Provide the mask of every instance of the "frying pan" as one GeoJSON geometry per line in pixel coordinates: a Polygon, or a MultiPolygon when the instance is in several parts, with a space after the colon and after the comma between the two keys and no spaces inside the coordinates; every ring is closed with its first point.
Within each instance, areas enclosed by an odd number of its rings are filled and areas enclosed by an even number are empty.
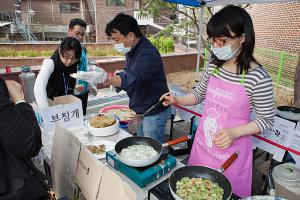
{"type": "Polygon", "coordinates": [[[282,117],[286,119],[297,121],[299,121],[300,119],[300,108],[289,106],[281,106],[277,107],[277,114],[282,117]]]}
{"type": "Polygon", "coordinates": [[[134,136],[132,137],[128,137],[121,140],[115,145],[115,151],[117,156],[120,161],[129,166],[136,167],[144,167],[152,164],[156,162],[160,157],[164,148],[173,145],[189,140],[192,136],[184,136],[168,142],[162,144],[161,142],[151,137],[138,136],[134,136]],[[139,160],[134,160],[126,159],[121,156],[120,155],[121,151],[131,145],[148,145],[154,148],[158,153],[158,154],[153,157],[147,159],[139,160]]]}
{"type": "Polygon", "coordinates": [[[194,178],[202,178],[210,180],[214,183],[216,183],[221,187],[222,187],[224,191],[223,200],[226,200],[230,198],[232,194],[232,189],[231,184],[229,181],[222,173],[223,172],[237,159],[239,152],[235,152],[237,153],[232,154],[224,164],[218,169],[213,169],[208,167],[202,166],[185,166],[178,169],[173,172],[169,178],[169,185],[172,196],[177,200],[183,200],[177,195],[176,194],[176,183],[185,177],[194,178]]]}

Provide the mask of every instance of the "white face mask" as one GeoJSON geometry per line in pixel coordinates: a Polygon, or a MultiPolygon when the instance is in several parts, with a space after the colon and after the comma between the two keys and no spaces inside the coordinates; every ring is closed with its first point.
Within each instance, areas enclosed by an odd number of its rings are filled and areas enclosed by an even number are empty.
{"type": "Polygon", "coordinates": [[[114,44],[114,46],[115,50],[122,54],[126,54],[131,51],[131,47],[125,47],[123,43],[117,43],[119,44],[114,44]]]}
{"type": "Polygon", "coordinates": [[[240,48],[240,47],[234,52],[233,53],[232,48],[230,44],[227,45],[223,47],[217,48],[212,47],[211,50],[212,50],[214,55],[220,60],[229,60],[233,58],[240,48]]]}

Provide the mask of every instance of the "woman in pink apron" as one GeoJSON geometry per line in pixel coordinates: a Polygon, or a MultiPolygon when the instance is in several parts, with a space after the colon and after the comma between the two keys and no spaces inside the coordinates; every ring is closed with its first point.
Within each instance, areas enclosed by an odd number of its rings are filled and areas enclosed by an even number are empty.
{"type": "Polygon", "coordinates": [[[178,97],[163,95],[165,100],[164,105],[176,104],[183,105],[193,105],[204,101],[204,110],[195,136],[193,145],[189,159],[188,165],[198,165],[207,166],[215,169],[220,167],[234,152],[239,151],[239,157],[224,173],[232,184],[233,192],[241,197],[251,196],[252,174],[252,144],[251,135],[259,133],[267,129],[271,128],[274,117],[274,109],[272,81],[262,66],[257,62],[253,56],[255,37],[251,18],[247,12],[239,7],[230,5],[224,8],[214,15],[209,21],[207,27],[207,34],[211,41],[213,53],[211,63],[203,76],[199,85],[195,88],[193,92],[185,96],[178,97]],[[256,113],[256,120],[250,120],[250,114],[254,109],[256,113]]]}

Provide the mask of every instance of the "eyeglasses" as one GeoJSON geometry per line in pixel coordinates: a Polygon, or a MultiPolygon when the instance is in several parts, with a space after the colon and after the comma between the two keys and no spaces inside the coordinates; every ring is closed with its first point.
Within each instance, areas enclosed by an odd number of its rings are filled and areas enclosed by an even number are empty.
{"type": "Polygon", "coordinates": [[[236,38],[238,36],[234,36],[231,38],[211,38],[207,39],[208,42],[211,47],[213,44],[217,44],[216,45],[221,47],[227,44],[232,40],[236,38]]]}
{"type": "Polygon", "coordinates": [[[75,61],[77,61],[80,60],[74,57],[70,57],[68,54],[64,53],[60,53],[61,56],[66,60],[75,61]]]}
{"type": "Polygon", "coordinates": [[[77,34],[75,35],[85,36],[85,31],[84,33],[79,32],[74,34],[77,34]]]}

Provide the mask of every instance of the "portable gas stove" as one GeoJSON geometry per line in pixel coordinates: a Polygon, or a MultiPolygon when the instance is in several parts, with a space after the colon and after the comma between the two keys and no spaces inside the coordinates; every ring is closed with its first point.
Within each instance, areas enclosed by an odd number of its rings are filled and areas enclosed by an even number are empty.
{"type": "MultiPolygon", "coordinates": [[[[150,189],[148,192],[148,200],[174,200],[174,199],[170,191],[169,187],[169,183],[168,179],[165,179],[164,181],[150,189]]],[[[241,198],[232,193],[232,197],[231,195],[230,200],[238,200],[241,198]]]]}
{"type": "Polygon", "coordinates": [[[139,186],[144,187],[150,183],[158,179],[165,174],[166,174],[172,170],[176,165],[176,158],[173,156],[166,154],[162,154],[162,156],[160,160],[159,160],[155,163],[149,166],[145,167],[140,167],[138,168],[129,166],[121,162],[117,157],[115,151],[110,151],[106,152],[106,159],[107,163],[125,175],[139,186]]]}

